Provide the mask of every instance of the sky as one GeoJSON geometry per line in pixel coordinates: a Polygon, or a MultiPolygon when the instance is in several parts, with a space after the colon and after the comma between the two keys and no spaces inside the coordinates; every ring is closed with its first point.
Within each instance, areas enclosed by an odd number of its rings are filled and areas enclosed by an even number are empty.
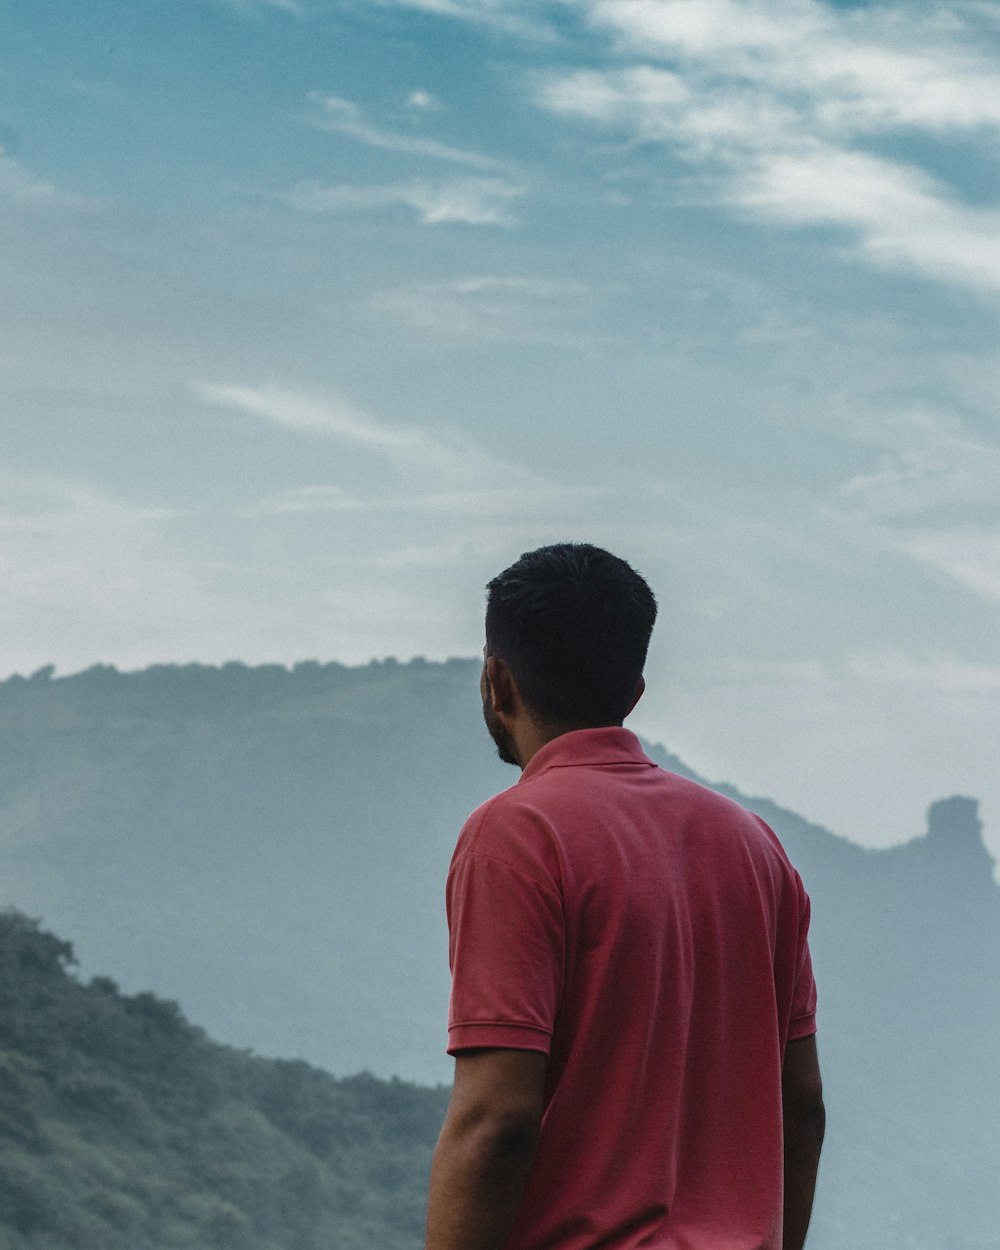
{"type": "Polygon", "coordinates": [[[0,673],[240,659],[249,663],[477,655],[482,645],[483,584],[525,550],[555,540],[593,541],[625,557],[648,578],[661,603],[643,700],[630,723],[705,775],[769,797],[854,840],[882,847],[921,833],[927,804],[952,792],[979,797],[989,845],[1000,857],[1000,345],[1000,9],[993,3],[832,4],[816,0],[109,0],[6,0],[0,30],[0,673]]]}

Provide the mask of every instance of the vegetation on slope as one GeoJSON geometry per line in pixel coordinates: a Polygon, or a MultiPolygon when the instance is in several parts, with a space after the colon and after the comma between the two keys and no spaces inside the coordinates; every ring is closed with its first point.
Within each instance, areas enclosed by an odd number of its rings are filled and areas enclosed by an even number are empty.
{"type": "Polygon", "coordinates": [[[444,1111],[445,1092],[363,1075],[340,1081],[302,1062],[266,1060],[212,1042],[185,1020],[176,1004],[145,993],[125,997],[107,977],[84,984],[72,975],[73,948],[18,913],[4,912],[0,925],[0,1250],[372,1250],[415,1250],[420,1244],[429,1155],[444,1111]]]}

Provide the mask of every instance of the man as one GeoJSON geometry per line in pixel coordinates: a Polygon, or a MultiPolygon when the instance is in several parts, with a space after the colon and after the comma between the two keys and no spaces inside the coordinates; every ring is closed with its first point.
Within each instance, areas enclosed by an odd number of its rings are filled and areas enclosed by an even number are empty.
{"type": "Polygon", "coordinates": [[[815,991],[806,939],[809,910],[804,889],[773,834],[759,819],[715,793],[656,767],[622,723],[644,691],[642,672],[657,606],[647,583],[623,561],[591,545],[563,544],[529,552],[489,583],[481,692],[485,719],[502,759],[523,769],[519,783],[480,807],[462,829],[447,886],[452,982],[448,1049],[456,1058],[454,1090],[432,1165],[426,1250],[801,1250],[806,1235],[825,1117],[814,1038],[815,991]]]}

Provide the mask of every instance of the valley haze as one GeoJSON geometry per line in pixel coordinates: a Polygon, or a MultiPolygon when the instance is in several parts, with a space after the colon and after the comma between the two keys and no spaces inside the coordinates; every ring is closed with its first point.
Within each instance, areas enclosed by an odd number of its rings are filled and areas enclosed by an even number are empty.
{"type": "MultiPolygon", "coordinates": [[[[175,1000],[215,1038],[266,1055],[304,1057],[342,1077],[364,1069],[432,1084],[448,1082],[452,1065],[444,1054],[448,980],[443,885],[457,830],[472,807],[517,776],[492,755],[476,696],[478,660],[411,663],[159,666],[126,674],[104,665],[63,679],[46,670],[0,683],[0,899],[72,941],[85,975],[110,976],[138,1000],[120,1009],[183,1040],[173,1007],[156,1007],[146,990],[175,1000]]],[[[973,796],[949,795],[934,801],[911,842],[885,850],[862,849],[773,802],[719,786],[763,816],[779,834],[813,898],[812,946],[820,993],[818,1028],[831,1121],[812,1244],[819,1250],[998,1250],[1000,1198],[995,1181],[1000,1161],[1000,896],[973,796]]],[[[358,1096],[405,1109],[410,1095],[350,1083],[341,1091],[318,1084],[324,1107],[358,1096]]],[[[652,745],[651,755],[667,767],[691,775],[681,760],[652,745]]],[[[432,1133],[411,1158],[422,1168],[432,1133]]],[[[282,1121],[294,1137],[313,1130],[282,1121]]],[[[295,1068],[304,1092],[314,1078],[295,1068]]],[[[109,985],[98,980],[94,1007],[109,985]]]]}

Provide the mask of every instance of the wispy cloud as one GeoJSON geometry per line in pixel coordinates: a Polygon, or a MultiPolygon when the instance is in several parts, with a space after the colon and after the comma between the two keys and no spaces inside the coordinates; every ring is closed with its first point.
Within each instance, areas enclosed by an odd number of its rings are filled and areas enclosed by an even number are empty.
{"type": "Polygon", "coordinates": [[[420,112],[432,112],[440,110],[442,106],[438,98],[432,93],[423,89],[414,89],[408,96],[405,102],[406,108],[420,112]]]}
{"type": "Polygon", "coordinates": [[[967,527],[943,532],[932,532],[910,536],[901,543],[901,547],[912,557],[945,575],[987,601],[1000,605],[1000,528],[967,527]]]}
{"type": "Polygon", "coordinates": [[[898,649],[884,650],[851,652],[845,659],[845,668],[850,675],[859,677],[865,683],[878,686],[891,685],[907,686],[915,689],[980,695],[988,691],[1000,691],[1000,664],[975,663],[946,652],[912,652],[898,649]]]}
{"type": "Polygon", "coordinates": [[[107,655],[120,656],[139,643],[148,629],[170,633],[171,612],[196,614],[201,598],[189,572],[171,549],[169,532],[178,515],[171,509],[129,503],[100,493],[86,485],[60,478],[3,475],[0,481],[0,575],[6,592],[0,605],[0,625],[5,641],[5,666],[25,671],[68,653],[88,663],[107,655]],[[68,647],[64,622],[73,620],[73,637],[68,647]]]}
{"type": "MultiPolygon", "coordinates": [[[[436,436],[422,429],[389,424],[340,400],[314,398],[282,389],[197,384],[194,389],[200,397],[210,403],[224,405],[305,435],[349,442],[390,458],[401,469],[422,475],[430,472],[449,482],[465,483],[487,477],[499,468],[510,469],[461,441],[457,436],[452,440],[436,436]]],[[[320,498],[321,506],[349,507],[349,497],[333,495],[320,498]]]]}
{"type": "Polygon", "coordinates": [[[402,205],[415,211],[424,225],[458,224],[482,226],[513,226],[517,222],[510,208],[527,193],[524,187],[501,178],[462,177],[436,180],[418,179],[391,184],[371,185],[326,185],[315,182],[299,183],[277,197],[301,211],[318,213],[384,210],[402,205]]]}
{"type": "Polygon", "coordinates": [[[479,275],[443,282],[417,284],[376,293],[368,303],[377,310],[388,313],[416,328],[440,334],[503,342],[555,342],[565,345],[578,344],[583,337],[566,324],[566,319],[591,304],[591,289],[584,284],[570,281],[556,282],[527,277],[479,275]]]}
{"type": "MultiPolygon", "coordinates": [[[[382,127],[368,120],[359,106],[353,102],[335,95],[313,92],[308,96],[315,110],[309,117],[310,123],[318,128],[344,135],[375,148],[406,155],[459,164],[481,169],[497,169],[500,163],[488,156],[450,145],[419,135],[403,133],[382,127]]],[[[437,102],[427,92],[413,92],[407,102],[411,109],[420,112],[433,111],[437,102]]]]}
{"type": "Polygon", "coordinates": [[[923,136],[932,141],[961,134],[968,142],[992,141],[1000,124],[1000,69],[985,47],[972,7],[930,12],[888,7],[837,9],[814,0],[594,0],[585,7],[594,28],[612,37],[620,55],[635,62],[620,69],[552,71],[541,82],[537,99],[548,111],[613,129],[631,142],[664,144],[701,172],[703,199],[731,209],[794,225],[827,225],[847,229],[857,240],[859,253],[871,262],[994,293],[1000,290],[1000,210],[963,202],[960,189],[947,186],[925,168],[870,149],[881,140],[896,146],[900,138],[923,136]]]}
{"type": "Polygon", "coordinates": [[[267,499],[255,506],[253,512],[271,514],[288,514],[342,512],[357,512],[367,510],[370,505],[367,501],[351,494],[339,485],[317,485],[299,487],[267,499]]]}
{"type": "Polygon", "coordinates": [[[6,475],[2,480],[4,505],[0,512],[0,528],[7,533],[19,532],[40,534],[53,533],[61,524],[78,525],[80,518],[85,516],[97,524],[111,523],[134,524],[169,520],[176,515],[171,509],[148,506],[135,506],[101,494],[89,487],[69,480],[47,477],[12,478],[6,475]]]}
{"type": "Polygon", "coordinates": [[[604,487],[561,485],[513,462],[493,456],[450,427],[436,432],[387,423],[344,402],[310,397],[274,388],[198,385],[194,391],[207,402],[222,405],[308,436],[355,444],[388,462],[390,473],[301,486],[259,499],[245,514],[293,517],[327,514],[379,514],[393,518],[393,542],[398,541],[399,525],[419,522],[422,530],[452,529],[460,517],[465,538],[490,526],[507,531],[515,520],[524,527],[564,526],[610,494],[604,487]]]}
{"type": "Polygon", "coordinates": [[[208,385],[198,384],[194,390],[205,400],[247,411],[274,423],[302,433],[342,439],[383,451],[406,455],[436,446],[424,432],[389,426],[341,401],[317,401],[298,394],[276,389],[208,385]]]}
{"type": "Polygon", "coordinates": [[[902,554],[936,575],[942,574],[989,602],[1000,602],[1000,498],[996,489],[1000,478],[1000,449],[971,433],[955,415],[925,409],[885,416],[879,437],[894,447],[882,453],[871,468],[850,478],[840,488],[832,506],[862,544],[871,549],[902,554]],[[968,525],[970,515],[981,519],[977,525],[968,525]]]}
{"type": "Polygon", "coordinates": [[[95,199],[66,192],[47,180],[38,177],[11,156],[0,145],[0,197],[39,208],[87,210],[95,209],[100,203],[95,199]]]}
{"type": "Polygon", "coordinates": [[[858,233],[861,253],[878,265],[913,270],[938,279],[1000,293],[1000,212],[962,206],[947,189],[917,169],[856,152],[848,152],[817,146],[814,151],[763,156],[754,167],[735,173],[726,196],[731,204],[795,224],[826,224],[850,228],[858,233]]]}
{"type": "Polygon", "coordinates": [[[276,514],[371,511],[386,512],[410,512],[441,516],[460,516],[475,521],[504,519],[514,515],[536,521],[540,518],[565,517],[567,510],[609,494],[606,490],[515,483],[511,486],[497,487],[481,486],[463,490],[433,490],[425,492],[364,498],[350,495],[337,485],[301,487],[264,501],[256,510],[276,514]]]}
{"type": "Polygon", "coordinates": [[[922,408],[903,413],[883,416],[878,433],[872,432],[872,440],[891,444],[873,467],[844,481],[838,493],[841,502],[871,520],[911,520],[933,510],[1000,507],[996,483],[1000,482],[1000,448],[971,434],[956,416],[922,408]]]}
{"type": "Polygon", "coordinates": [[[539,13],[540,6],[532,0],[376,0],[384,6],[417,10],[431,15],[459,20],[493,28],[502,33],[537,42],[551,43],[557,38],[554,26],[539,13]]]}
{"type": "Polygon", "coordinates": [[[274,10],[298,17],[304,16],[305,10],[299,0],[219,0],[225,6],[240,12],[251,13],[263,10],[274,10]]]}
{"type": "Polygon", "coordinates": [[[906,126],[947,130],[1000,124],[997,66],[980,43],[981,24],[973,20],[971,8],[953,5],[947,10],[881,5],[845,10],[814,0],[596,0],[588,6],[592,24],[609,32],[624,52],[677,59],[687,74],[697,66],[716,76],[719,86],[742,83],[773,96],[784,95],[802,120],[844,131],[874,131],[906,126]]]}

